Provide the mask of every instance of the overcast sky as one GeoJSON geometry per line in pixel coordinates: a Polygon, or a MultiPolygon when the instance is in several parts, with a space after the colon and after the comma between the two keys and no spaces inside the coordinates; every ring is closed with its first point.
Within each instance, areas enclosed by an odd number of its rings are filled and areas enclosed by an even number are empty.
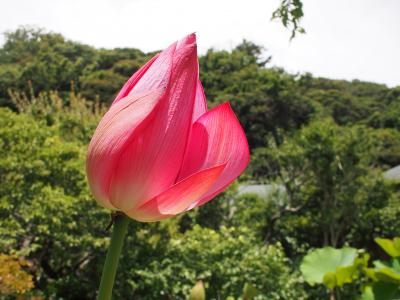
{"type": "MultiPolygon", "coordinates": [[[[305,17],[302,24],[308,33],[299,36],[289,43],[290,32],[283,28],[280,23],[270,21],[271,12],[278,6],[278,0],[120,0],[14,0],[1,2],[0,17],[0,31],[13,30],[20,25],[32,25],[42,27],[48,30],[61,33],[70,39],[98,47],[135,47],[147,51],[160,49],[190,32],[197,32],[200,53],[204,53],[208,48],[231,49],[244,38],[264,46],[273,57],[272,64],[283,67],[290,72],[310,72],[317,76],[341,79],[358,79],[382,83],[392,86],[400,85],[400,0],[304,0],[305,17]]],[[[1,37],[0,44],[5,40],[1,37]]]]}

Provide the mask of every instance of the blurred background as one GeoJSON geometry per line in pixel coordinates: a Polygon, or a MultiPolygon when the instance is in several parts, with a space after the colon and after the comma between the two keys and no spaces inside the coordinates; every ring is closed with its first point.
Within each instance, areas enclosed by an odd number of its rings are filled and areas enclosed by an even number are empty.
{"type": "MultiPolygon", "coordinates": [[[[355,271],[343,285],[338,278],[332,286],[326,279],[312,282],[301,267],[304,256],[318,248],[349,246],[369,255],[369,261],[395,259],[373,241],[378,237],[392,239],[400,234],[400,80],[400,18],[400,2],[395,0],[346,0],[328,1],[307,0],[193,1],[173,0],[31,1],[16,0],[2,4],[0,15],[0,120],[0,299],[95,299],[110,234],[106,229],[110,221],[109,212],[97,206],[88,189],[85,172],[85,157],[87,146],[99,120],[125,81],[158,51],[191,32],[197,32],[201,78],[210,108],[229,100],[246,132],[252,155],[251,163],[244,174],[222,194],[206,205],[173,219],[151,224],[131,222],[119,267],[113,299],[187,299],[196,283],[202,280],[207,299],[359,299],[367,283],[372,289],[377,279],[364,277],[355,271]]],[[[399,299],[400,263],[394,264],[390,287],[394,291],[389,298],[378,297],[365,299],[399,299]]]]}

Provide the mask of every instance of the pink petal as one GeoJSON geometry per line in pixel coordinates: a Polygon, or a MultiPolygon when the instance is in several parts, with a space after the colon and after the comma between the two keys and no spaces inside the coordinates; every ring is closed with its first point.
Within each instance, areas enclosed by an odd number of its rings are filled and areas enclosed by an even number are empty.
{"type": "Polygon", "coordinates": [[[152,90],[161,87],[165,87],[168,83],[170,79],[171,64],[172,62],[171,58],[178,58],[180,54],[180,50],[188,47],[195,47],[196,39],[195,34],[190,34],[181,40],[174,43],[160,53],[159,56],[140,79],[132,88],[129,93],[140,93],[146,90],[152,90]]]}
{"type": "Polygon", "coordinates": [[[115,104],[123,98],[127,96],[132,89],[142,77],[145,73],[159,56],[159,54],[157,54],[149,61],[132,75],[132,77],[125,83],[123,87],[118,94],[116,98],[112,104],[113,105],[115,104]]]}
{"type": "Polygon", "coordinates": [[[203,170],[177,183],[159,195],[148,201],[136,209],[126,212],[129,217],[141,221],[147,222],[156,221],[176,215],[186,210],[191,203],[202,196],[214,183],[219,177],[225,166],[221,165],[213,168],[203,170]]]}
{"type": "Polygon", "coordinates": [[[230,106],[228,102],[218,106],[204,114],[194,123],[188,148],[178,180],[180,180],[196,172],[222,164],[227,164],[221,175],[206,194],[192,204],[188,209],[201,205],[205,203],[221,192],[235,179],[243,172],[249,163],[250,157],[247,140],[244,132],[240,124],[230,106]]]}
{"type": "Polygon", "coordinates": [[[153,119],[152,114],[164,92],[161,88],[141,95],[133,95],[126,97],[124,101],[120,101],[113,105],[101,120],[93,136],[89,146],[86,164],[88,179],[90,186],[96,200],[103,206],[112,209],[116,208],[110,203],[108,194],[111,179],[118,159],[126,146],[127,142],[131,140],[135,131],[153,119]]]}
{"type": "MultiPolygon", "coordinates": [[[[196,89],[198,69],[196,47],[195,43],[188,43],[194,39],[190,37],[178,43],[173,56],[172,70],[165,95],[156,110],[153,121],[136,133],[132,141],[121,154],[118,163],[115,167],[114,174],[111,180],[110,189],[110,200],[113,206],[123,211],[127,211],[139,206],[145,201],[156,196],[174,184],[181,166],[190,128],[192,124],[192,118],[196,89]]],[[[148,85],[163,86],[157,80],[145,77],[151,73],[146,73],[130,93],[138,93],[148,85]],[[146,85],[141,85],[143,79],[146,85]]],[[[152,71],[152,67],[158,63],[158,58],[148,71],[152,71]]]]}
{"type": "MultiPolygon", "coordinates": [[[[197,81],[196,92],[196,96],[194,106],[192,122],[194,123],[197,119],[207,111],[207,105],[204,91],[201,83],[199,79],[197,81]]],[[[200,158],[195,158],[196,154],[200,154],[205,152],[198,148],[196,152],[191,154],[193,159],[186,164],[196,164],[199,159],[200,158]]],[[[184,157],[188,156],[187,155],[186,152],[189,151],[188,145],[187,143],[184,157]]],[[[190,131],[188,141],[190,141],[190,137],[193,133],[192,134],[193,125],[190,131]]],[[[206,142],[204,145],[199,144],[198,147],[208,147],[207,146],[206,142]]],[[[204,141],[207,142],[206,138],[204,141]]]]}
{"type": "Polygon", "coordinates": [[[202,115],[207,111],[207,105],[205,93],[200,80],[198,78],[196,89],[196,96],[193,114],[193,122],[194,122],[202,115]]]}
{"type": "Polygon", "coordinates": [[[173,60],[177,49],[176,46],[177,43],[175,42],[166,49],[161,52],[157,58],[138,81],[132,88],[129,92],[129,94],[138,93],[142,93],[143,91],[156,89],[162,87],[166,87],[170,79],[172,68],[173,60]]]}
{"type": "Polygon", "coordinates": [[[125,97],[130,94],[137,93],[142,93],[146,91],[157,89],[161,87],[165,88],[169,81],[170,77],[174,53],[177,49],[178,42],[175,42],[167,48],[160,53],[156,55],[133,75],[125,84],[117,96],[113,103],[113,105],[125,97]]]}
{"type": "Polygon", "coordinates": [[[183,38],[177,42],[177,49],[184,47],[188,45],[195,45],[196,43],[196,35],[195,33],[191,33],[183,38]]]}

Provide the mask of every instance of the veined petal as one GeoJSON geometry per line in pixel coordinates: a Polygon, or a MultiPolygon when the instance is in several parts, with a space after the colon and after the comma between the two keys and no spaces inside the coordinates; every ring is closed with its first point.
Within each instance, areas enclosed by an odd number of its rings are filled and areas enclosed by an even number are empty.
{"type": "Polygon", "coordinates": [[[207,112],[203,115],[194,123],[188,147],[181,171],[178,180],[181,180],[193,173],[222,164],[226,164],[225,168],[218,179],[202,197],[190,205],[188,209],[201,205],[205,203],[221,192],[235,179],[243,172],[249,163],[250,157],[247,140],[244,132],[240,124],[230,106],[229,103],[224,103],[207,112]]]}
{"type": "Polygon", "coordinates": [[[207,111],[207,105],[206,98],[203,87],[200,80],[198,78],[197,82],[196,91],[196,95],[194,107],[193,116],[193,122],[194,122],[202,115],[207,111]]]}
{"type": "Polygon", "coordinates": [[[194,174],[187,178],[177,183],[159,195],[148,201],[136,209],[126,212],[129,217],[140,221],[149,222],[156,221],[176,215],[186,210],[191,203],[202,196],[215,182],[218,178],[226,165],[222,165],[207,169],[206,169],[194,174]]]}
{"type": "MultiPolygon", "coordinates": [[[[188,38],[183,42],[178,42],[173,57],[172,69],[166,92],[157,109],[153,121],[136,133],[132,141],[121,154],[110,185],[110,200],[113,206],[123,211],[127,211],[139,206],[145,201],[151,199],[174,184],[181,166],[191,126],[196,89],[198,71],[196,47],[195,43],[189,43],[193,38],[188,38]]],[[[150,72],[152,68],[150,68],[130,93],[135,93],[143,89],[141,83],[150,72]]],[[[158,58],[153,65],[158,64],[158,58]]],[[[153,84],[160,85],[153,80],[153,84]]],[[[150,83],[150,79],[145,81],[150,83]]]]}
{"type": "Polygon", "coordinates": [[[175,54],[177,42],[175,42],[166,49],[159,54],[157,58],[138,81],[132,88],[129,92],[129,94],[139,93],[161,87],[165,88],[169,83],[172,70],[173,62],[175,54]]]}
{"type": "Polygon", "coordinates": [[[190,33],[192,34],[189,34],[177,42],[177,49],[182,48],[188,45],[195,45],[196,43],[196,34],[194,33],[190,33]]]}
{"type": "Polygon", "coordinates": [[[168,83],[170,77],[172,64],[173,60],[173,56],[177,45],[177,41],[155,56],[148,62],[136,72],[133,75],[125,84],[117,96],[112,105],[113,105],[120,101],[125,97],[129,95],[136,94],[140,94],[144,92],[160,88],[165,88],[168,83]]]}
{"type": "MultiPolygon", "coordinates": [[[[196,94],[193,112],[192,122],[194,123],[197,119],[207,111],[207,106],[205,94],[201,83],[199,79],[197,79],[196,94]]],[[[191,169],[189,170],[198,169],[194,166],[197,166],[199,161],[202,161],[201,157],[206,152],[202,149],[207,147],[207,139],[201,139],[200,137],[199,141],[204,141],[203,145],[201,142],[196,146],[198,147],[191,155],[192,159],[186,165],[186,169],[191,169]]],[[[191,135],[196,134],[198,135],[199,133],[193,131],[193,125],[189,133],[188,144],[191,139],[191,135]]],[[[190,149],[187,143],[184,157],[187,157],[186,151],[192,151],[195,149],[190,149]]],[[[182,173],[182,169],[181,171],[178,173],[182,173]]]]}
{"type": "Polygon", "coordinates": [[[151,121],[152,112],[153,112],[164,92],[163,88],[158,90],[150,91],[144,94],[139,94],[126,97],[124,101],[121,101],[112,106],[102,119],[95,131],[89,146],[86,165],[89,184],[96,200],[101,205],[107,208],[116,209],[109,201],[109,193],[110,181],[113,174],[120,155],[132,137],[134,132],[139,128],[146,125],[146,123],[151,121]]]}
{"type": "MultiPolygon", "coordinates": [[[[172,61],[173,53],[176,49],[192,44],[196,42],[196,37],[194,33],[187,36],[181,40],[172,44],[168,48],[157,54],[152,58],[148,62],[132,75],[130,79],[125,83],[123,87],[118,94],[112,105],[113,105],[129,94],[140,80],[141,80],[142,89],[152,90],[157,88],[161,85],[165,84],[166,80],[162,77],[168,75],[169,71],[168,67],[169,67],[172,61]],[[157,59],[157,63],[153,64],[157,59]],[[143,75],[148,72],[146,76],[143,75]],[[142,77],[144,77],[142,81],[142,77]]],[[[141,90],[138,87],[136,90],[137,91],[141,90]]]]}
{"type": "Polygon", "coordinates": [[[125,83],[123,87],[118,94],[115,100],[113,101],[112,105],[116,104],[119,101],[123,98],[126,97],[133,88],[137,83],[143,76],[145,73],[159,56],[159,54],[157,54],[143,66],[133,74],[129,80],[125,83]]]}

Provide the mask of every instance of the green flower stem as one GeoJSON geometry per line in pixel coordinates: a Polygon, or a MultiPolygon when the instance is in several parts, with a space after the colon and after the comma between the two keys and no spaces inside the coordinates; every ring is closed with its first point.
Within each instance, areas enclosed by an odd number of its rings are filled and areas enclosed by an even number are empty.
{"type": "Polygon", "coordinates": [[[111,239],[104,266],[101,279],[97,300],[110,300],[112,296],[112,291],[114,283],[118,262],[121,252],[123,246],[124,238],[126,234],[129,221],[129,218],[124,215],[118,215],[115,217],[114,224],[111,239]]]}

